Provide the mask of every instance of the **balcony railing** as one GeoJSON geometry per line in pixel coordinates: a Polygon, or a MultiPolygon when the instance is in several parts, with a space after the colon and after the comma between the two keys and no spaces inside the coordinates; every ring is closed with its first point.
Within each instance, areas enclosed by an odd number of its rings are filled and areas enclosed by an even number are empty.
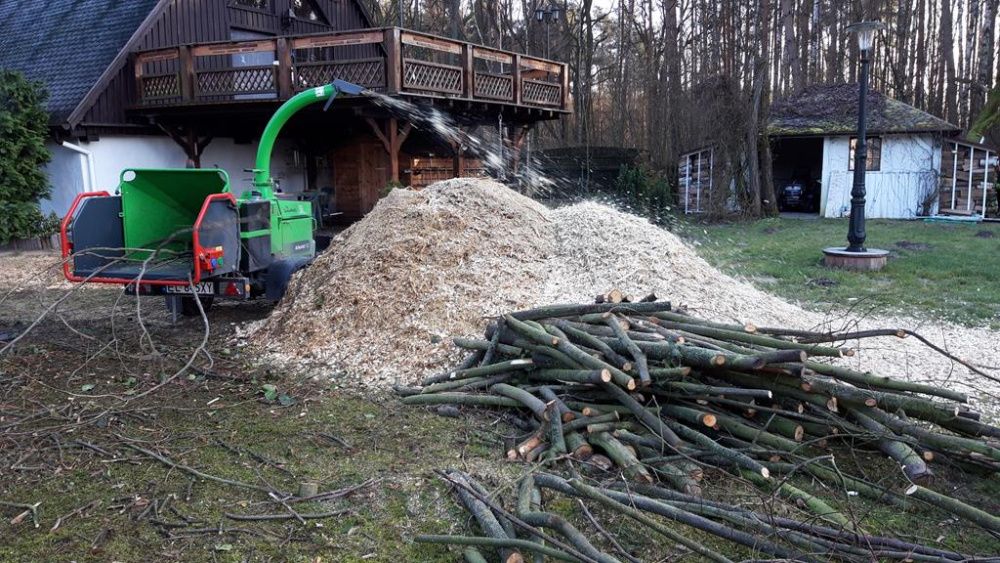
{"type": "Polygon", "coordinates": [[[561,63],[399,28],[384,28],[254,40],[195,44],[135,53],[136,107],[152,107],[217,104],[253,100],[285,100],[300,91],[325,84],[337,77],[389,95],[414,95],[521,106],[558,111],[569,111],[567,65],[561,63]]]}

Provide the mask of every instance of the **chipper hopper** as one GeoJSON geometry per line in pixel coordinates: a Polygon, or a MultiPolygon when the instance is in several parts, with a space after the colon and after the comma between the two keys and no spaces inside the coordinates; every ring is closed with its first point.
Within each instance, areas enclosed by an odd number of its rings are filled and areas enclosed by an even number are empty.
{"type": "Polygon", "coordinates": [[[363,88],[337,79],[328,85],[311,89],[292,97],[277,110],[264,129],[258,149],[252,185],[235,196],[227,173],[219,169],[125,169],[121,174],[119,187],[114,195],[104,191],[79,194],[61,224],[61,242],[65,277],[72,282],[123,284],[129,292],[144,295],[166,295],[168,308],[175,314],[195,315],[199,311],[196,297],[206,309],[215,297],[247,299],[263,296],[273,300],[281,299],[291,274],[310,263],[316,252],[315,227],[311,204],[275,194],[270,169],[271,156],[279,131],[296,112],[310,104],[326,101],[328,105],[339,94],[360,94],[363,88]]]}

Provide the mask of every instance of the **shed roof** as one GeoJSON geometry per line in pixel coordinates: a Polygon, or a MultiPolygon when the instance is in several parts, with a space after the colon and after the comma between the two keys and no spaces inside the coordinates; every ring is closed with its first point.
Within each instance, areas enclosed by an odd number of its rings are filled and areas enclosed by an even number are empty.
{"type": "MultiPolygon", "coordinates": [[[[841,83],[810,86],[793,95],[776,101],[772,104],[767,133],[771,136],[840,135],[855,133],[857,129],[858,107],[858,83],[841,83]]],[[[868,131],[872,133],[893,133],[938,132],[946,134],[958,134],[961,128],[924,111],[875,91],[869,91],[867,98],[868,120],[868,131]]]]}
{"type": "Polygon", "coordinates": [[[0,67],[21,71],[29,78],[44,82],[49,93],[47,108],[50,113],[50,123],[61,123],[73,112],[155,6],[159,0],[5,0],[0,3],[0,67]]]}

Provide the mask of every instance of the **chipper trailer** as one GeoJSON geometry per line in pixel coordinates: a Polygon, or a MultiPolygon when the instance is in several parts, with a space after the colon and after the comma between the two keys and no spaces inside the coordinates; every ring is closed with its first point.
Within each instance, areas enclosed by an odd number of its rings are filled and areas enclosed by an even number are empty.
{"type": "Polygon", "coordinates": [[[272,152],[280,130],[296,112],[311,104],[326,101],[326,109],[338,94],[360,94],[363,88],[337,79],[330,84],[299,93],[281,105],[265,126],[256,156],[252,185],[237,197],[231,188],[229,175],[221,169],[127,169],[122,172],[116,195],[103,191],[77,195],[61,225],[61,242],[65,277],[72,282],[120,284],[131,294],[165,296],[171,314],[199,315],[197,298],[206,309],[215,297],[247,300],[261,296],[274,300],[280,299],[292,274],[310,263],[316,254],[315,222],[310,202],[287,199],[275,193],[270,166],[272,152]]]}

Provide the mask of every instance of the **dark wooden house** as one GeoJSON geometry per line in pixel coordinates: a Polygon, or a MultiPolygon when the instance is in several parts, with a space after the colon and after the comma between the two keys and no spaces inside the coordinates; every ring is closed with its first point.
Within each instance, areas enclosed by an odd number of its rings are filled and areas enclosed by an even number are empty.
{"type": "MultiPolygon", "coordinates": [[[[505,138],[510,153],[536,122],[558,118],[570,110],[566,64],[400,28],[374,28],[371,17],[359,0],[6,0],[0,4],[0,64],[44,83],[48,90],[54,158],[49,170],[54,192],[48,208],[59,213],[77,192],[116,187],[118,171],[125,167],[216,166],[227,170],[238,188],[252,162],[259,132],[278,105],[296,93],[341,78],[394,98],[434,108],[464,128],[493,126],[493,138],[505,138]],[[505,136],[495,134],[500,122],[505,136]]],[[[466,162],[466,148],[443,140],[406,113],[366,97],[337,99],[328,111],[313,107],[291,121],[272,164],[283,190],[318,198],[326,209],[354,218],[367,212],[390,182],[425,184],[427,178],[452,174],[475,172],[476,162],[466,162]],[[433,163],[433,171],[421,169],[422,163],[433,163]]]]}

